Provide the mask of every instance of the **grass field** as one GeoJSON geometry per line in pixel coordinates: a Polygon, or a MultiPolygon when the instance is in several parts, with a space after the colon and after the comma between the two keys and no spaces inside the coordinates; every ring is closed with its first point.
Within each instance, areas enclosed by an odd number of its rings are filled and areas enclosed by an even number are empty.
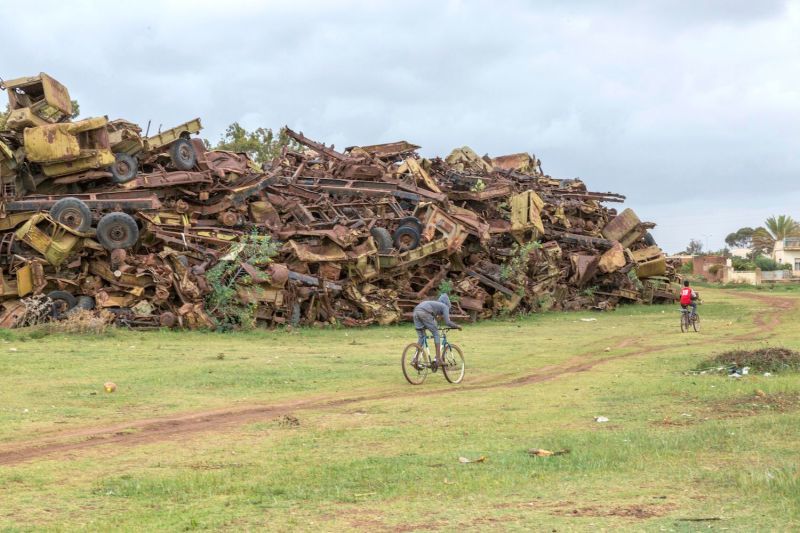
{"type": "Polygon", "coordinates": [[[400,351],[415,336],[411,327],[232,334],[115,331],[101,336],[46,335],[36,331],[0,331],[0,531],[151,530],[477,531],[716,530],[795,530],[800,527],[800,381],[796,375],[750,375],[740,378],[689,373],[708,357],[729,349],[779,345],[800,350],[798,294],[703,289],[702,332],[680,334],[677,307],[626,306],[612,313],[555,313],[470,325],[450,338],[464,349],[468,367],[463,385],[448,385],[438,372],[417,388],[405,383],[399,365],[400,351]],[[526,452],[532,448],[570,451],[559,456],[533,457],[526,452]],[[102,392],[106,380],[118,384],[115,394],[102,392]],[[463,464],[459,457],[486,460],[463,464]]]}

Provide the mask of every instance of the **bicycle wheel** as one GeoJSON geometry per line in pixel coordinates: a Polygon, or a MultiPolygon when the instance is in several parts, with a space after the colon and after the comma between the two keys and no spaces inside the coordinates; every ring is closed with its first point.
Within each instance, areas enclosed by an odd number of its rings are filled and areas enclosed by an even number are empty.
{"type": "Polygon", "coordinates": [[[455,384],[460,383],[463,379],[465,372],[465,361],[463,353],[459,347],[449,343],[444,349],[444,353],[442,355],[444,362],[442,369],[444,375],[448,382],[455,384]]]}
{"type": "Polygon", "coordinates": [[[688,313],[682,311],[681,316],[681,324],[680,324],[682,333],[683,332],[687,332],[689,328],[689,322],[688,313]]]}
{"type": "Polygon", "coordinates": [[[404,376],[409,383],[413,385],[419,385],[423,383],[427,376],[429,368],[429,362],[423,349],[416,343],[411,343],[404,349],[401,360],[401,364],[404,376]]]}
{"type": "Polygon", "coordinates": [[[693,319],[692,322],[692,326],[695,332],[699,332],[700,328],[700,319],[699,315],[695,314],[693,319]]]}

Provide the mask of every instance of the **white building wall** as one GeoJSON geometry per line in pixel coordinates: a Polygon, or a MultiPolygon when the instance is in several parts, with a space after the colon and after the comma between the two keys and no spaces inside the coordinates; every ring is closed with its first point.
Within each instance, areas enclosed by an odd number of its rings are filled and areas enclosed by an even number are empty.
{"type": "Polygon", "coordinates": [[[772,255],[774,260],[781,264],[788,264],[792,265],[792,269],[793,275],[800,275],[800,250],[791,249],[786,251],[784,244],[784,241],[777,241],[774,246],[773,253],[772,255]]]}

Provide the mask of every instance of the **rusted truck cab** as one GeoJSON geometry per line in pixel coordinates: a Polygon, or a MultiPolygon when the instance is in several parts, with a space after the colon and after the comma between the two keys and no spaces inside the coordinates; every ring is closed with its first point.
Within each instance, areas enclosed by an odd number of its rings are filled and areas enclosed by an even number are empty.
{"type": "Polygon", "coordinates": [[[37,76],[19,78],[3,82],[3,86],[8,94],[10,114],[7,120],[6,128],[16,131],[21,131],[26,128],[61,122],[69,119],[73,112],[70,96],[66,87],[45,73],[41,73],[37,76]]]}
{"type": "Polygon", "coordinates": [[[24,133],[24,143],[27,159],[31,162],[39,164],[44,175],[48,177],[56,177],[80,173],[107,167],[114,163],[114,156],[110,149],[106,117],[97,117],[75,122],[54,124],[25,128],[24,133]]]}

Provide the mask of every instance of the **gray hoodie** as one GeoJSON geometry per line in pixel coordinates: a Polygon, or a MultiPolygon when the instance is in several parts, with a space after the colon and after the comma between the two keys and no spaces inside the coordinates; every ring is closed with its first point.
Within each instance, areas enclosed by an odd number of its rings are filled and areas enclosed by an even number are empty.
{"type": "Polygon", "coordinates": [[[414,310],[415,320],[418,314],[423,315],[427,315],[431,317],[435,320],[435,318],[441,316],[448,327],[458,327],[450,320],[449,313],[451,306],[450,299],[446,293],[442,293],[436,301],[430,300],[424,301],[416,306],[414,310]]]}

